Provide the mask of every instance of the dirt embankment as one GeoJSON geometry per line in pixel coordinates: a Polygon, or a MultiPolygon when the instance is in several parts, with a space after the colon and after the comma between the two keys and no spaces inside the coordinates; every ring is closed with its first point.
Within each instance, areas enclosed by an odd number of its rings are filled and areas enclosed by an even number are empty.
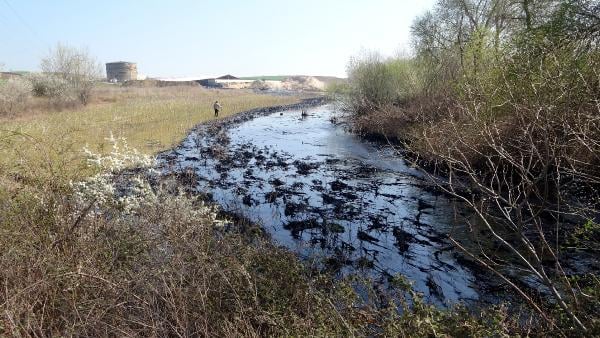
{"type": "Polygon", "coordinates": [[[278,90],[295,91],[316,92],[325,91],[329,83],[343,81],[342,79],[326,77],[308,76],[290,76],[281,81],[269,81],[259,80],[255,81],[251,84],[251,88],[263,90],[278,90]]]}

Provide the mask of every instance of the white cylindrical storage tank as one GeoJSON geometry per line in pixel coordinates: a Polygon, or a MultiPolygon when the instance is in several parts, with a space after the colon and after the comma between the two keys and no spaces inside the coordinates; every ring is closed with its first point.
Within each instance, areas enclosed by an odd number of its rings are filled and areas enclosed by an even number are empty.
{"type": "Polygon", "coordinates": [[[110,81],[122,82],[130,80],[137,80],[137,67],[136,63],[119,61],[120,62],[116,62],[106,63],[107,80],[110,81]]]}

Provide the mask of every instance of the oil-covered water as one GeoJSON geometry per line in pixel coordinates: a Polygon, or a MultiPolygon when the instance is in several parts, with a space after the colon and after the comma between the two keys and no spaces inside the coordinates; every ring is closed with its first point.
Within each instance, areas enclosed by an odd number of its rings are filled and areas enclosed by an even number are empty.
{"type": "Polygon", "coordinates": [[[276,242],[293,250],[305,258],[317,259],[325,266],[341,273],[351,271],[369,271],[387,275],[402,274],[414,283],[414,288],[422,293],[431,302],[441,304],[476,300],[480,297],[475,276],[462,262],[461,256],[446,239],[453,227],[460,226],[455,220],[456,206],[445,196],[430,188],[423,178],[389,147],[366,142],[333,122],[335,113],[331,105],[307,109],[308,116],[303,117],[299,110],[282,111],[225,126],[216,131],[214,126],[199,126],[173,151],[162,155],[166,170],[181,171],[193,169],[199,178],[195,189],[208,194],[226,211],[238,214],[262,225],[276,242]]]}

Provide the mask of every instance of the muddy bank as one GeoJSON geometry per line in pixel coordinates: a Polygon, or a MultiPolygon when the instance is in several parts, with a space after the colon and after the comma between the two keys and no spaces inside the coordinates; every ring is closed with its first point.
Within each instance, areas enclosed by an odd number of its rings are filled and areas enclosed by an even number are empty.
{"type": "Polygon", "coordinates": [[[173,173],[187,173],[193,178],[188,183],[191,190],[204,194],[227,211],[259,224],[277,242],[322,267],[338,273],[362,271],[374,272],[383,277],[401,273],[413,281],[415,289],[423,293],[429,301],[442,304],[460,301],[475,301],[481,298],[481,283],[467,262],[446,239],[449,232],[455,232],[463,225],[456,222],[454,216],[463,212],[455,203],[433,189],[416,169],[412,168],[390,148],[367,142],[337,125],[332,105],[323,105],[325,99],[314,99],[295,105],[256,110],[197,126],[179,147],[160,155],[162,170],[173,173]],[[307,116],[302,116],[301,110],[307,110],[307,116]]]}

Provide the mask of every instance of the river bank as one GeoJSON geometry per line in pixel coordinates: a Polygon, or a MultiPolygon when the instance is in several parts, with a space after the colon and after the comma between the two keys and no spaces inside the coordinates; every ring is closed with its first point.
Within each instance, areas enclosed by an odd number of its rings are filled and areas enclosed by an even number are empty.
{"type": "MultiPolygon", "coordinates": [[[[0,293],[0,335],[68,335],[73,333],[96,336],[106,334],[156,336],[182,335],[265,336],[422,336],[446,334],[452,336],[490,336],[522,332],[544,332],[545,327],[525,325],[501,307],[486,307],[467,311],[464,306],[430,306],[458,289],[443,283],[453,273],[445,258],[453,257],[429,222],[437,217],[420,193],[410,193],[421,179],[407,174],[395,180],[385,151],[370,146],[361,148],[362,141],[340,129],[340,135],[329,134],[336,126],[318,106],[310,108],[304,120],[299,109],[261,116],[226,130],[237,132],[229,137],[211,122],[194,130],[207,132],[215,142],[207,146],[192,133],[186,140],[197,152],[187,161],[199,163],[201,154],[208,164],[222,158],[225,171],[179,171],[160,177],[151,158],[117,142],[109,154],[89,154],[93,176],[58,190],[58,177],[41,183],[40,189],[0,191],[0,245],[0,275],[5,292],[0,293]],[[246,207],[271,204],[282,211],[282,223],[274,227],[238,227],[251,219],[227,219],[197,194],[198,183],[213,181],[215,189],[231,186],[243,200],[234,204],[246,207]],[[291,137],[299,148],[316,147],[308,156],[326,155],[318,136],[329,135],[340,141],[330,152],[347,158],[337,160],[335,156],[322,156],[321,161],[303,157],[297,161],[275,149],[255,149],[264,156],[252,174],[256,179],[242,177],[257,158],[246,162],[247,143],[241,126],[251,125],[250,134],[262,136],[265,143],[280,144],[278,139],[291,137]],[[356,223],[361,210],[369,210],[368,199],[375,198],[372,184],[356,184],[366,178],[385,183],[378,191],[378,200],[386,204],[399,189],[406,200],[406,213],[418,212],[401,227],[379,219],[356,223]],[[424,277],[426,282],[416,286],[442,292],[415,292],[409,280],[399,275],[389,276],[384,286],[371,274],[339,274],[340,268],[357,272],[372,271],[372,265],[385,266],[385,255],[405,252],[404,265],[424,277]],[[297,254],[270,235],[277,228],[280,235],[319,255],[297,254]],[[311,205],[300,193],[318,184],[308,178],[316,174],[338,176],[322,181],[311,205]],[[286,218],[321,212],[327,221],[305,222],[286,218]],[[287,173],[291,178],[260,180],[263,171],[287,173]],[[262,183],[272,194],[244,199],[262,183]],[[280,131],[304,122],[302,132],[291,136],[280,131]],[[421,257],[429,258],[425,272],[412,268],[421,257]],[[261,121],[275,127],[278,133],[259,132],[261,121]],[[328,260],[327,253],[343,253],[348,260],[328,260]],[[363,154],[373,161],[363,166],[354,167],[363,154]],[[285,216],[287,206],[304,208],[285,216]],[[346,197],[351,203],[337,204],[346,197]],[[304,187],[294,183],[305,179],[304,187]],[[243,184],[228,184],[229,179],[243,184]]],[[[459,278],[457,287],[466,287],[459,278]]],[[[185,169],[174,165],[170,169],[185,169]]]]}
{"type": "Polygon", "coordinates": [[[275,242],[292,250],[311,263],[334,274],[361,273],[374,274],[384,282],[398,273],[406,276],[430,303],[445,306],[461,302],[476,303],[480,301],[495,303],[499,294],[506,291],[488,277],[477,278],[481,273],[480,269],[457,251],[447,240],[449,232],[460,233],[461,224],[455,218],[456,204],[434,188],[422,174],[396,155],[395,149],[363,140],[339,125],[334,109],[320,100],[297,105],[247,112],[222,121],[213,121],[196,127],[180,146],[159,156],[162,170],[186,177],[189,189],[206,195],[207,199],[220,205],[227,213],[260,225],[275,242]],[[302,117],[301,110],[307,110],[307,116],[302,117]]]}

